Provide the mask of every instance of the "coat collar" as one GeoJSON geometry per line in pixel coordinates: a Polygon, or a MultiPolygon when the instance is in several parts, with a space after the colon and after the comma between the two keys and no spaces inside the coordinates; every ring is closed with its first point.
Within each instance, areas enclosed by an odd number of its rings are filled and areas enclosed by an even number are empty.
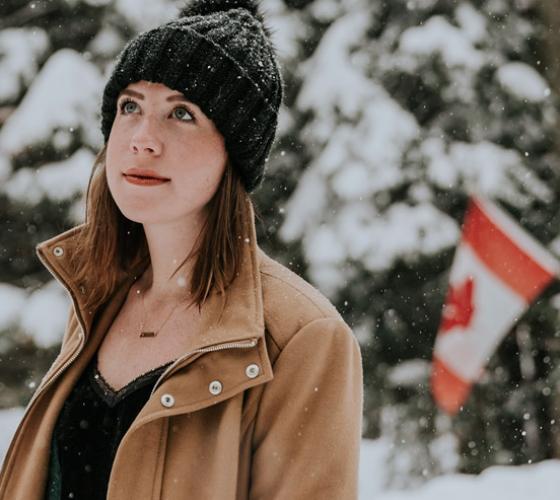
{"type": "MultiPolygon", "coordinates": [[[[226,292],[226,303],[222,313],[222,297],[216,293],[210,294],[202,308],[201,333],[178,356],[177,360],[160,376],[152,391],[153,395],[137,417],[127,434],[161,416],[194,411],[234,396],[247,389],[271,381],[274,376],[266,341],[260,266],[261,261],[266,257],[257,244],[252,204],[248,200],[248,224],[245,231],[241,263],[239,273],[226,292]],[[216,395],[209,390],[207,376],[223,382],[223,391],[216,395]],[[175,401],[173,408],[169,408],[160,399],[173,394],[175,401]],[[182,370],[175,376],[170,376],[194,361],[200,369],[194,370],[182,370]],[[246,370],[256,365],[259,372],[256,376],[246,370]]],[[[69,265],[68,257],[76,247],[77,238],[84,227],[83,223],[36,246],[37,254],[47,268],[67,290],[71,296],[78,321],[82,331],[73,327],[66,343],[67,349],[73,353],[64,355],[56,366],[51,367],[51,375],[44,378],[42,382],[43,392],[64,366],[68,366],[67,359],[79,352],[84,353],[74,370],[74,379],[83,368],[99,345],[104,327],[99,330],[100,334],[91,335],[94,312],[86,310],[84,299],[89,285],[76,282],[69,265]]],[[[118,310],[135,278],[147,267],[148,262],[142,262],[128,275],[121,276],[108,303],[99,317],[101,321],[111,321],[118,310]]],[[[34,397],[38,397],[42,391],[37,390],[34,397]]]]}
{"type": "MultiPolygon", "coordinates": [[[[264,329],[263,295],[259,268],[262,251],[257,245],[255,224],[252,203],[248,201],[248,219],[239,273],[226,292],[226,304],[220,319],[222,299],[217,292],[211,293],[202,308],[202,327],[204,334],[196,348],[217,344],[253,338],[264,337],[264,329]]],[[[70,294],[78,320],[83,330],[86,342],[90,334],[95,311],[89,310],[85,307],[85,298],[90,285],[77,283],[69,265],[68,257],[75,249],[78,238],[86,223],[83,223],[36,245],[36,252],[43,264],[70,294]]],[[[150,263],[146,260],[136,265],[132,273],[119,276],[116,289],[127,289],[150,263]]]]}

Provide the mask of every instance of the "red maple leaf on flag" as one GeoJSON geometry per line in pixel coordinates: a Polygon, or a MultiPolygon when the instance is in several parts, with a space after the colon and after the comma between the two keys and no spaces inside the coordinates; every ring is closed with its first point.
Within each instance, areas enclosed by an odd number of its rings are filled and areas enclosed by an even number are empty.
{"type": "Polygon", "coordinates": [[[473,298],[474,286],[474,279],[470,276],[461,283],[455,284],[450,284],[447,294],[440,328],[442,332],[446,332],[455,327],[455,326],[466,327],[470,324],[474,310],[473,298]]]}

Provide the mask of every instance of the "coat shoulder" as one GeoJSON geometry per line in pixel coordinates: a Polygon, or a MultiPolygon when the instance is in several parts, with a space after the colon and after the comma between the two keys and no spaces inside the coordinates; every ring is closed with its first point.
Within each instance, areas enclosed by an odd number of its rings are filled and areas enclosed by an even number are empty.
{"type": "Polygon", "coordinates": [[[294,335],[303,327],[314,320],[328,318],[344,323],[343,319],[333,304],[315,287],[282,264],[275,260],[259,249],[261,282],[263,293],[263,302],[265,326],[277,348],[281,351],[294,335]]]}

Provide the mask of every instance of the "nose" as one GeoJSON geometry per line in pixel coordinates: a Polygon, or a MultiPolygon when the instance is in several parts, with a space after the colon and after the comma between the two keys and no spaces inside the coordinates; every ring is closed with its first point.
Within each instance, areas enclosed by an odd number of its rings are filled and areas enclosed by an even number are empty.
{"type": "Polygon", "coordinates": [[[150,122],[150,120],[144,120],[138,127],[131,139],[130,146],[131,151],[135,154],[147,154],[151,156],[159,156],[162,151],[162,141],[157,137],[156,129],[150,122]]]}

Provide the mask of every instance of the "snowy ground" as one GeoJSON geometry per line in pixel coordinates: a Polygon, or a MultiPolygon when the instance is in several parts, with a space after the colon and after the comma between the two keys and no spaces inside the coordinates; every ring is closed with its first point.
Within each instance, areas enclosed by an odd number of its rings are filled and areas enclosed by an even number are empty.
{"type": "MultiPolygon", "coordinates": [[[[550,460],[531,465],[513,467],[497,466],[486,469],[483,473],[477,476],[460,474],[448,475],[429,481],[424,486],[413,491],[383,491],[383,482],[385,458],[388,444],[384,439],[377,440],[363,440],[361,453],[360,476],[360,500],[450,500],[503,500],[557,500],[559,495],[558,490],[558,478],[560,474],[560,460],[550,460]]],[[[0,456],[4,455],[16,426],[23,413],[23,409],[17,408],[0,412],[0,456]]]]}
{"type": "Polygon", "coordinates": [[[560,473],[560,460],[548,460],[536,464],[520,466],[496,466],[488,468],[479,475],[454,474],[442,476],[428,482],[423,486],[412,491],[383,491],[382,485],[385,451],[388,444],[381,440],[363,440],[361,453],[360,476],[360,500],[501,500],[555,500],[559,499],[558,480],[560,473]]]}

